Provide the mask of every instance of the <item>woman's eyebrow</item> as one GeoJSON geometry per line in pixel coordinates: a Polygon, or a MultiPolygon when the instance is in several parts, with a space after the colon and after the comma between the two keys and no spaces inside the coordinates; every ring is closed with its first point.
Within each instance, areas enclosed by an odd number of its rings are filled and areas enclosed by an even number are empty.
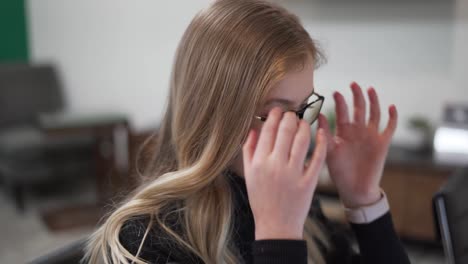
{"type": "MultiPolygon", "coordinates": [[[[267,101],[266,105],[268,105],[275,102],[289,107],[293,107],[295,106],[295,102],[287,99],[279,98],[274,98],[267,101]]],[[[301,103],[301,104],[306,102],[310,96],[312,96],[314,93],[314,89],[311,94],[304,99],[301,103]]]]}

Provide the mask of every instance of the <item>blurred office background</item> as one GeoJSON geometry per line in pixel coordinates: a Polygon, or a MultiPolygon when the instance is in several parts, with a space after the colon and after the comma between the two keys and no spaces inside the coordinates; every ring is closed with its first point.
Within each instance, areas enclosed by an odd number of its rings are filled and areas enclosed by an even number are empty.
{"type": "MultiPolygon", "coordinates": [[[[112,202],[118,201],[136,183],[133,178],[135,154],[142,141],[156,131],[163,114],[173,58],[179,40],[193,16],[212,1],[205,0],[189,1],[59,0],[4,0],[0,5],[0,87],[0,108],[9,115],[0,115],[0,148],[14,149],[10,152],[0,149],[0,233],[0,263],[26,263],[85,237],[95,228],[96,223],[112,202]],[[39,175],[36,169],[27,170],[31,161],[45,173],[39,175]],[[29,112],[14,118],[15,114],[27,108],[29,112]]],[[[315,72],[315,90],[326,97],[323,111],[333,119],[332,92],[338,90],[351,100],[349,84],[356,81],[366,87],[373,85],[379,94],[382,108],[395,104],[399,112],[399,123],[383,179],[384,188],[388,193],[397,230],[410,251],[413,263],[444,263],[445,259],[436,227],[432,198],[454,173],[467,164],[468,142],[467,134],[459,134],[460,159],[450,163],[450,157],[441,162],[435,159],[434,136],[442,126],[465,131],[464,117],[447,120],[448,112],[455,111],[468,112],[468,0],[377,0],[275,0],[299,16],[312,37],[317,40],[327,56],[328,62],[315,72]]],[[[344,220],[332,185],[324,172],[318,192],[323,196],[327,213],[339,222],[344,220]]],[[[386,122],[388,114],[384,112],[382,126],[386,122]]]]}

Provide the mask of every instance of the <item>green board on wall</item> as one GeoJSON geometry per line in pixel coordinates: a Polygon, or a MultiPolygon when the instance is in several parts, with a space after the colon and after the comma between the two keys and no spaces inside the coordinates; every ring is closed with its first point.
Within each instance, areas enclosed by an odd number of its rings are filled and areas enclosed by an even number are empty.
{"type": "Polygon", "coordinates": [[[24,0],[0,0],[0,62],[16,62],[20,61],[24,62],[28,61],[28,44],[26,23],[25,6],[24,0]]]}

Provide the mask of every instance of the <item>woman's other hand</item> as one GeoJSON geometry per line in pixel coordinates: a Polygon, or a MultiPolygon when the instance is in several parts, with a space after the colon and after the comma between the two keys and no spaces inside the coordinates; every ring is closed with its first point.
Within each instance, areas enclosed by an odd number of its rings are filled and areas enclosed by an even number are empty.
{"type": "Polygon", "coordinates": [[[334,93],[336,116],[336,135],[331,134],[327,120],[322,114],[319,118],[319,127],[324,129],[328,144],[327,157],[326,159],[330,175],[335,184],[341,199],[345,206],[349,208],[354,208],[374,203],[380,199],[380,183],[386,158],[391,140],[397,125],[397,111],[394,105],[390,106],[388,111],[390,116],[386,127],[383,132],[379,132],[380,114],[380,109],[378,97],[374,88],[369,88],[367,92],[370,104],[370,113],[368,122],[366,118],[366,102],[361,87],[354,82],[350,85],[353,95],[353,102],[354,106],[353,121],[349,117],[347,104],[343,96],[339,92],[334,93]]]}
{"type": "Polygon", "coordinates": [[[304,224],[310,208],[312,199],[317,183],[320,171],[325,161],[327,145],[325,136],[322,130],[317,133],[316,144],[313,157],[308,166],[305,166],[305,159],[310,142],[311,132],[310,124],[298,118],[293,112],[287,112],[283,114],[281,108],[275,106],[269,113],[267,119],[263,125],[259,137],[255,130],[251,130],[245,143],[242,148],[243,152],[244,174],[248,192],[249,200],[255,220],[255,239],[303,239],[303,232],[304,224]]]}

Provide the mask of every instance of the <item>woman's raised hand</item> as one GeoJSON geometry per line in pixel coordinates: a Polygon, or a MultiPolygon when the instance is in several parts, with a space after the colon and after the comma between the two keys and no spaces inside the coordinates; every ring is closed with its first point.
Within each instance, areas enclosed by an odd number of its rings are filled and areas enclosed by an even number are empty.
{"type": "Polygon", "coordinates": [[[354,82],[350,85],[353,95],[354,112],[352,120],[350,119],[346,102],[343,96],[338,92],[334,93],[336,116],[336,133],[332,136],[325,116],[319,115],[319,127],[324,129],[328,144],[327,163],[330,175],[336,186],[341,199],[346,207],[353,208],[371,204],[380,199],[380,182],[385,161],[391,141],[397,125],[397,111],[394,105],[390,106],[388,111],[390,116],[386,127],[383,131],[379,132],[380,117],[381,115],[378,97],[374,88],[369,88],[367,92],[370,103],[369,117],[366,121],[366,102],[360,86],[354,82]]]}
{"type": "Polygon", "coordinates": [[[275,106],[269,113],[258,137],[256,130],[251,130],[242,148],[243,153],[244,173],[249,199],[255,222],[255,233],[256,239],[303,239],[303,232],[304,224],[310,208],[312,199],[318,180],[320,171],[326,158],[327,142],[323,129],[319,129],[316,138],[316,146],[312,158],[306,167],[305,159],[309,146],[311,135],[311,126],[303,120],[299,120],[294,112],[282,112],[281,108],[275,106]]]}

